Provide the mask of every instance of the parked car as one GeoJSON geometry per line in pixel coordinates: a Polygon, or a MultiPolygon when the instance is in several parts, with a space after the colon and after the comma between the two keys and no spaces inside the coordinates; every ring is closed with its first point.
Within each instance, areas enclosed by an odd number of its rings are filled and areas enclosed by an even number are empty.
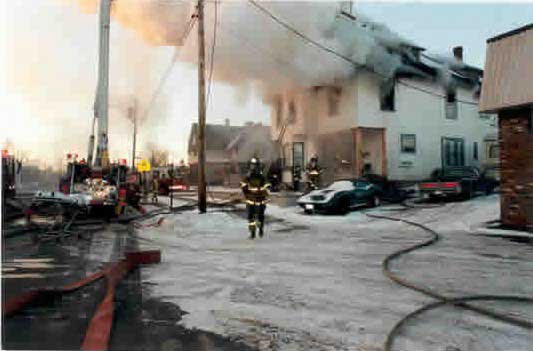
{"type": "Polygon", "coordinates": [[[170,191],[174,192],[187,191],[189,190],[189,186],[183,177],[175,177],[173,178],[164,178],[159,180],[159,195],[169,196],[170,191]]]}
{"type": "Polygon", "coordinates": [[[324,189],[315,190],[301,197],[297,201],[298,205],[302,207],[306,213],[323,212],[344,214],[355,208],[362,207],[373,207],[381,205],[382,190],[377,186],[365,179],[359,179],[357,180],[342,180],[334,182],[324,189]]]}
{"type": "Polygon", "coordinates": [[[452,197],[468,199],[479,193],[491,194],[499,184],[497,180],[489,175],[489,173],[482,172],[474,166],[463,166],[461,167],[447,167],[433,171],[430,179],[419,184],[418,188],[422,197],[427,199],[441,197],[452,197]]]}

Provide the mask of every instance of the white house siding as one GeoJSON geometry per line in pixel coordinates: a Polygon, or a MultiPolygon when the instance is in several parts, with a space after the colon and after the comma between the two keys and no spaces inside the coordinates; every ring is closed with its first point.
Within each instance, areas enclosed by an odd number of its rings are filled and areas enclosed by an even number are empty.
{"type": "MultiPolygon", "coordinates": [[[[496,128],[491,126],[489,121],[480,119],[477,106],[458,102],[458,118],[454,120],[445,118],[445,92],[441,85],[427,81],[408,79],[400,79],[408,84],[431,92],[439,96],[432,95],[397,83],[395,87],[395,111],[381,111],[379,99],[379,81],[369,73],[363,73],[358,76],[357,101],[358,127],[374,127],[386,129],[387,174],[390,179],[407,180],[415,180],[429,176],[433,169],[441,167],[441,137],[464,138],[466,165],[481,166],[486,157],[483,139],[488,135],[496,132],[496,128]],[[416,154],[401,153],[400,138],[401,134],[416,134],[416,154]],[[473,142],[478,142],[478,160],[473,160],[473,142]],[[412,166],[405,166],[410,162],[412,166]]],[[[475,101],[474,91],[457,88],[457,99],[465,101],[475,101]]]]}
{"type": "MultiPolygon", "coordinates": [[[[342,88],[338,109],[338,115],[330,116],[328,109],[328,87],[312,88],[298,92],[288,92],[283,94],[282,120],[287,121],[290,100],[294,99],[297,113],[295,123],[288,125],[283,140],[285,147],[287,165],[292,165],[292,142],[304,142],[306,162],[316,152],[331,171],[336,166],[331,159],[339,155],[325,155],[323,151],[332,147],[324,147],[324,143],[334,145],[336,149],[342,149],[339,153],[342,158],[354,164],[354,155],[350,155],[351,149],[356,149],[348,133],[354,131],[357,127],[370,128],[385,128],[385,137],[387,166],[386,173],[390,179],[403,180],[418,180],[429,176],[435,168],[441,167],[441,137],[460,138],[464,140],[466,165],[482,166],[486,158],[485,137],[498,132],[488,121],[479,118],[477,106],[458,102],[458,118],[454,120],[445,118],[445,90],[438,82],[409,79],[401,79],[406,83],[433,93],[433,95],[413,89],[397,83],[395,87],[395,111],[381,111],[379,81],[374,74],[362,72],[350,80],[336,85],[342,88]],[[402,153],[400,146],[400,134],[416,134],[416,154],[402,153]],[[473,160],[473,142],[478,142],[478,160],[473,160]]],[[[473,90],[458,88],[456,95],[457,100],[475,101],[473,90]]],[[[364,141],[364,147],[373,150],[381,150],[381,146],[377,135],[364,141]]],[[[274,106],[271,111],[271,120],[274,127],[273,136],[277,137],[280,127],[275,125],[276,111],[274,106]]],[[[286,170],[283,179],[287,182],[290,178],[290,170],[286,170]]],[[[374,162],[378,166],[373,170],[379,173],[381,167],[380,162],[374,162]]],[[[343,171],[355,174],[354,168],[343,171]]],[[[371,159],[377,156],[370,154],[371,159]]]]}

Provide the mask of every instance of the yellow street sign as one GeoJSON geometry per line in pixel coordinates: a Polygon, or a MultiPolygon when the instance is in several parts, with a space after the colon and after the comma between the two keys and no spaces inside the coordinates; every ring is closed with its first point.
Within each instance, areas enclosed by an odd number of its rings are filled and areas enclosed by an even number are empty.
{"type": "Polygon", "coordinates": [[[151,166],[149,161],[145,159],[141,159],[137,165],[137,170],[140,172],[147,172],[151,170],[151,166]]]}

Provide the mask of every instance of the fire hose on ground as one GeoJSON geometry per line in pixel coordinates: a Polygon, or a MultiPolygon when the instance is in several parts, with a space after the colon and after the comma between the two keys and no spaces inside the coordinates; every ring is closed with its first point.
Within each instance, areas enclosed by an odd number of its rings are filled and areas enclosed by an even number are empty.
{"type": "Polygon", "coordinates": [[[392,262],[401,256],[414,251],[434,244],[440,240],[439,234],[435,231],[422,224],[404,219],[375,214],[365,213],[370,218],[382,219],[405,223],[419,228],[430,234],[430,238],[422,242],[397,251],[387,256],[382,263],[382,270],[387,277],[396,283],[409,289],[416,291],[433,298],[439,301],[428,304],[410,313],[396,323],[387,336],[384,348],[385,351],[392,351],[395,339],[407,322],[425,312],[446,305],[451,305],[463,308],[491,318],[518,326],[529,330],[533,330],[533,322],[501,313],[482,307],[469,304],[469,302],[480,301],[508,301],[533,303],[533,298],[525,296],[505,295],[472,295],[457,297],[451,297],[445,296],[436,291],[409,281],[399,276],[392,271],[390,267],[392,262]]]}
{"type": "Polygon", "coordinates": [[[50,289],[40,289],[27,292],[6,301],[3,306],[3,318],[7,317],[16,313],[37,300],[41,297],[52,294],[64,294],[71,293],[102,278],[106,278],[106,292],[104,297],[97,309],[90,322],[81,346],[81,350],[106,350],[110,339],[114,312],[114,302],[115,288],[122,279],[131,271],[139,265],[157,263],[161,262],[161,254],[159,250],[154,250],[150,251],[132,252],[126,254],[126,258],[119,262],[110,264],[99,271],[78,281],[60,288],[50,289]]]}

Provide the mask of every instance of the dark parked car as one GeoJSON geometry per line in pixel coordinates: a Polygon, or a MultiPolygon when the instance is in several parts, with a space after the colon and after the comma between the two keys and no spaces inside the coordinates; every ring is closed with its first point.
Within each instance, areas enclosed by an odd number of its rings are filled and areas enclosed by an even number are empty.
{"type": "Polygon", "coordinates": [[[460,167],[450,167],[433,170],[430,180],[422,182],[418,186],[420,193],[423,198],[449,197],[456,197],[466,199],[473,197],[478,193],[491,194],[499,184],[497,180],[489,175],[489,173],[482,172],[475,167],[469,166],[464,166],[460,167]]]}
{"type": "Polygon", "coordinates": [[[382,191],[379,187],[367,180],[361,179],[356,180],[342,180],[334,182],[324,189],[315,190],[299,198],[297,202],[304,210],[307,213],[319,212],[338,213],[344,214],[355,208],[366,206],[371,207],[379,206],[381,202],[382,191]]]}

